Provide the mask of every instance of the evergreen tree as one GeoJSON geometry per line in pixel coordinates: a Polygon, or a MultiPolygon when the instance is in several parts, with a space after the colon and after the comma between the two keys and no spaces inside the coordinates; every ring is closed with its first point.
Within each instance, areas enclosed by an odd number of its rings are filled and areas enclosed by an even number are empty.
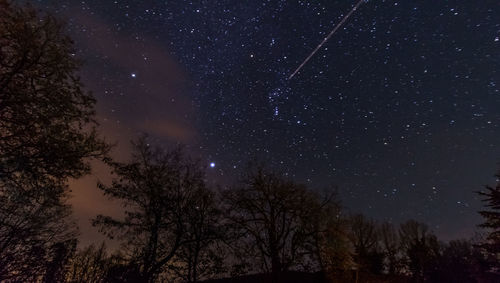
{"type": "Polygon", "coordinates": [[[496,267],[496,271],[500,272],[500,251],[500,173],[496,175],[498,179],[497,183],[495,187],[486,186],[486,191],[481,191],[477,193],[484,197],[483,202],[485,202],[488,210],[483,210],[479,212],[483,217],[485,221],[480,226],[489,230],[486,240],[481,246],[488,252],[491,259],[496,267]]]}

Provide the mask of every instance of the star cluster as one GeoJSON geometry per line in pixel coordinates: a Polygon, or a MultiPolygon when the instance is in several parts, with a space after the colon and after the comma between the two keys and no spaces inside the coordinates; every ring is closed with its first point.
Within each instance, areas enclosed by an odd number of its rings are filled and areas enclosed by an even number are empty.
{"type": "Polygon", "coordinates": [[[500,7],[496,1],[366,1],[293,79],[287,80],[291,73],[356,3],[351,1],[96,1],[38,1],[40,7],[59,14],[68,21],[70,33],[76,40],[78,53],[86,62],[82,76],[98,98],[100,117],[112,128],[121,127],[132,131],[147,130],[165,140],[186,142],[192,150],[207,160],[211,178],[229,183],[235,179],[247,161],[258,158],[295,179],[317,188],[336,184],[345,205],[352,211],[396,222],[411,218],[427,222],[443,238],[470,235],[480,219],[476,212],[481,205],[473,193],[492,180],[500,153],[500,7]]]}

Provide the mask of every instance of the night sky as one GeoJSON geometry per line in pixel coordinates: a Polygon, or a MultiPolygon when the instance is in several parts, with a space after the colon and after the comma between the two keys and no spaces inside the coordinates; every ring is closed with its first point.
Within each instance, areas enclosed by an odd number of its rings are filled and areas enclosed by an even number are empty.
{"type": "MultiPolygon", "coordinates": [[[[500,156],[500,6],[499,1],[446,1],[416,0],[394,1],[372,0],[362,5],[292,80],[287,78],[358,1],[306,1],[153,1],[71,0],[47,1],[39,0],[36,5],[59,16],[67,22],[69,35],[74,38],[78,57],[85,61],[81,74],[84,82],[97,98],[98,117],[103,135],[119,144],[114,154],[126,159],[128,140],[146,131],[158,142],[167,145],[185,143],[189,152],[206,160],[209,182],[227,185],[236,180],[247,161],[257,158],[294,179],[318,190],[335,184],[348,211],[398,223],[411,218],[427,223],[444,240],[471,236],[482,219],[476,212],[482,207],[474,191],[494,182],[500,156]]],[[[106,176],[102,165],[96,165],[93,176],[72,184],[74,209],[86,236],[89,218],[108,209],[98,197],[95,180],[106,176]]]]}

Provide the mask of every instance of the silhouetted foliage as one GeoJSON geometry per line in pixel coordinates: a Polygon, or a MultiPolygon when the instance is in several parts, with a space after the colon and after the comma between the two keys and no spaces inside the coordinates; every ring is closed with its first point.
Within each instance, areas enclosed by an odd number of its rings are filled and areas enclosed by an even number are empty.
{"type": "MultiPolygon", "coordinates": [[[[486,186],[486,191],[477,192],[482,196],[488,210],[483,210],[479,212],[483,217],[485,222],[479,226],[488,229],[487,237],[481,245],[489,254],[489,258],[493,265],[494,271],[500,273],[500,180],[498,180],[495,187],[486,186]]],[[[500,173],[495,176],[500,179],[500,173]]]]}
{"type": "Polygon", "coordinates": [[[108,255],[106,247],[104,243],[103,243],[98,247],[91,245],[75,253],[75,255],[71,258],[68,270],[66,276],[66,281],[73,283],[93,283],[106,282],[106,279],[112,268],[116,264],[114,259],[117,257],[108,255]]]}
{"type": "MultiPolygon", "coordinates": [[[[121,201],[125,212],[125,217],[121,219],[100,215],[92,222],[104,233],[111,238],[117,237],[123,244],[123,248],[129,262],[138,267],[143,282],[153,282],[169,265],[174,264],[173,260],[177,256],[182,257],[179,253],[181,248],[189,249],[188,244],[203,245],[210,239],[211,219],[200,219],[212,213],[209,202],[210,194],[204,183],[204,170],[198,163],[190,160],[185,156],[181,149],[176,149],[168,151],[158,147],[151,146],[144,137],[133,143],[134,150],[132,159],[129,163],[110,162],[115,178],[110,186],[99,183],[99,187],[107,196],[121,201]],[[196,221],[203,222],[201,227],[197,227],[196,221]],[[208,209],[202,213],[200,209],[208,209]]],[[[202,250],[198,246],[198,255],[202,250]]]]}
{"type": "Polygon", "coordinates": [[[190,215],[187,215],[186,232],[186,239],[190,239],[179,250],[175,258],[175,264],[171,267],[180,278],[187,282],[197,282],[201,278],[209,278],[221,274],[225,271],[223,264],[224,257],[221,253],[221,241],[225,236],[225,230],[222,225],[221,220],[222,215],[217,203],[217,199],[215,193],[208,190],[201,190],[192,198],[192,205],[194,209],[189,211],[190,215]]]}
{"type": "Polygon", "coordinates": [[[282,282],[291,283],[329,283],[330,281],[320,272],[313,273],[292,271],[288,271],[286,272],[282,272],[275,274],[271,274],[267,273],[263,274],[256,274],[240,276],[237,277],[218,279],[202,281],[205,283],[278,283],[282,282]]]}
{"type": "Polygon", "coordinates": [[[26,179],[13,186],[0,186],[0,244],[0,281],[34,281],[40,279],[45,273],[47,267],[45,263],[51,261],[54,254],[54,249],[58,249],[58,244],[74,239],[76,235],[74,226],[66,219],[70,214],[70,208],[60,201],[64,194],[61,187],[34,180],[26,179]]]}
{"type": "Polygon", "coordinates": [[[69,241],[55,243],[52,248],[52,254],[48,262],[46,262],[46,271],[43,280],[44,283],[59,282],[64,282],[66,279],[67,270],[69,267],[69,261],[73,256],[76,250],[77,241],[74,239],[67,240],[69,241]]]}
{"type": "Polygon", "coordinates": [[[103,282],[114,283],[125,283],[146,282],[139,263],[130,260],[128,256],[124,255],[120,252],[108,256],[108,264],[103,282]]]}
{"type": "Polygon", "coordinates": [[[233,243],[237,257],[244,263],[241,267],[246,265],[252,270],[276,273],[295,268],[310,268],[316,264],[316,255],[313,251],[315,244],[315,237],[319,231],[318,219],[322,214],[322,209],[332,200],[328,197],[323,201],[317,194],[309,190],[304,186],[285,179],[276,173],[268,171],[261,167],[254,167],[249,169],[239,185],[235,187],[224,191],[222,196],[225,204],[225,216],[237,241],[233,243]]]}
{"type": "Polygon", "coordinates": [[[405,255],[407,267],[411,273],[414,282],[421,282],[426,281],[429,277],[438,267],[437,260],[440,253],[440,247],[436,237],[428,229],[427,225],[413,220],[410,220],[400,225],[399,234],[401,246],[405,255]]]}
{"type": "Polygon", "coordinates": [[[358,270],[367,271],[376,274],[381,274],[383,269],[383,262],[384,258],[378,247],[379,240],[379,236],[376,224],[373,220],[367,218],[360,214],[351,216],[350,221],[350,230],[349,237],[354,248],[354,260],[357,265],[358,270]]]}
{"type": "Polygon", "coordinates": [[[380,246],[381,250],[385,257],[385,264],[387,273],[391,275],[398,274],[401,272],[401,265],[400,250],[401,252],[400,245],[399,236],[397,232],[395,227],[390,223],[384,222],[386,223],[382,223],[379,229],[380,240],[380,246]]]}
{"type": "Polygon", "coordinates": [[[332,198],[323,208],[320,214],[314,224],[319,226],[316,229],[318,233],[313,234],[314,252],[318,259],[319,269],[329,278],[333,280],[339,277],[353,269],[354,265],[352,257],[352,251],[348,236],[348,219],[343,217],[340,202],[335,194],[331,194],[332,198]]]}
{"type": "Polygon", "coordinates": [[[63,26],[50,15],[39,16],[33,8],[13,6],[9,1],[0,0],[0,204],[0,281],[23,281],[58,280],[61,272],[57,264],[63,264],[71,249],[67,246],[75,236],[75,229],[67,219],[71,211],[65,203],[68,178],[76,178],[91,172],[87,157],[103,157],[108,149],[107,145],[97,137],[93,120],[95,99],[88,93],[84,92],[77,76],[79,62],[75,59],[72,42],[63,32],[63,26]]]}
{"type": "Polygon", "coordinates": [[[485,276],[487,269],[486,259],[478,248],[471,241],[463,240],[455,240],[443,245],[441,254],[438,260],[437,267],[431,275],[430,281],[435,282],[450,282],[489,282],[485,276]]]}
{"type": "Polygon", "coordinates": [[[91,94],[85,91],[76,73],[81,64],[75,58],[72,40],[64,34],[62,25],[50,15],[38,16],[33,8],[21,8],[10,5],[7,1],[1,1],[0,6],[0,159],[0,178],[2,182],[15,182],[20,175],[24,178],[56,178],[79,177],[89,172],[90,168],[87,157],[100,157],[109,147],[97,137],[95,130],[96,123],[93,119],[95,100],[91,94]]]}

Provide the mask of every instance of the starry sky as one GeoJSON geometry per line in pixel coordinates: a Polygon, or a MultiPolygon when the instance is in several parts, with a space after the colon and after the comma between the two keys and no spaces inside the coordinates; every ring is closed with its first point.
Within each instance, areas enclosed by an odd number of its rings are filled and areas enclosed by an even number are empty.
{"type": "MultiPolygon", "coordinates": [[[[499,1],[441,0],[371,0],[365,2],[315,55],[294,78],[288,81],[289,76],[357,2],[344,0],[236,1],[211,1],[39,0],[31,2],[39,8],[55,14],[67,22],[69,35],[75,40],[76,56],[84,60],[81,78],[98,100],[97,109],[102,134],[119,145],[114,153],[121,157],[128,157],[127,141],[144,131],[164,145],[184,143],[191,154],[206,160],[209,181],[225,185],[234,182],[249,160],[259,159],[293,179],[318,189],[336,185],[346,210],[397,223],[412,218],[427,223],[436,234],[444,240],[471,236],[481,220],[476,211],[482,206],[474,191],[494,182],[500,156],[500,7],[499,1]]],[[[90,216],[112,209],[99,199],[94,180],[105,177],[106,169],[97,164],[93,176],[72,183],[75,212],[85,232],[90,216]]]]}

